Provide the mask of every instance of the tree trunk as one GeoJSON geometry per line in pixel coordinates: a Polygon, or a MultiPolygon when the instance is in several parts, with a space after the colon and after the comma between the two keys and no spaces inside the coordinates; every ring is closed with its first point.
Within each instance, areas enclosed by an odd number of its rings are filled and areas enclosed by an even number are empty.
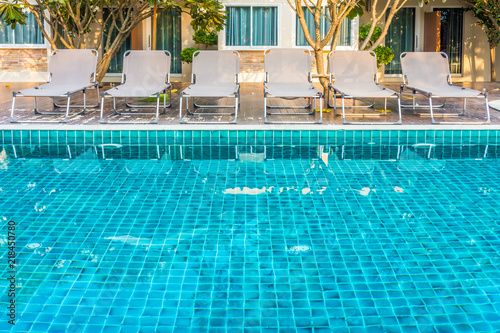
{"type": "Polygon", "coordinates": [[[108,70],[112,57],[110,53],[111,52],[108,52],[104,53],[102,58],[97,65],[97,74],[96,72],[98,82],[101,82],[108,70]]]}
{"type": "Polygon", "coordinates": [[[97,66],[97,80],[100,82],[104,77],[109,67],[110,63],[112,59],[119,51],[121,46],[130,33],[126,34],[120,33],[115,38],[115,39],[111,45],[103,54],[102,58],[99,62],[97,66]]]}
{"type": "Polygon", "coordinates": [[[491,74],[491,80],[492,82],[496,82],[496,50],[495,45],[490,45],[490,56],[491,74]]]}
{"type": "MultiPolygon", "coordinates": [[[[321,49],[317,49],[319,50],[314,50],[316,62],[317,74],[320,75],[325,75],[325,70],[324,61],[323,50],[321,49]]],[[[328,79],[324,77],[319,77],[319,80],[324,90],[323,92],[325,96],[328,88],[328,79]]]]}

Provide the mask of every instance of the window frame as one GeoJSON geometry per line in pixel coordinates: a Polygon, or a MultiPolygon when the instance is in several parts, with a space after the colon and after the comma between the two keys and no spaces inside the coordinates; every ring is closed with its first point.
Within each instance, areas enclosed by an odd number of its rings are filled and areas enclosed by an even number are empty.
{"type": "MultiPolygon", "coordinates": [[[[250,8],[250,22],[253,26],[253,7],[275,7],[277,10],[277,45],[273,46],[256,46],[252,45],[248,46],[228,46],[226,43],[226,27],[222,30],[220,35],[222,43],[222,49],[227,50],[252,51],[263,51],[268,49],[277,48],[281,48],[281,42],[282,38],[281,34],[282,30],[282,23],[281,16],[282,10],[282,5],[277,3],[236,3],[232,4],[227,4],[223,7],[225,11],[229,7],[246,7],[250,8]]],[[[253,34],[250,35],[251,45],[253,42],[253,34]]],[[[251,32],[253,27],[251,26],[251,32]]]]}
{"type": "MultiPolygon", "coordinates": [[[[351,22],[351,35],[350,33],[351,45],[349,46],[343,46],[337,45],[336,50],[358,50],[359,46],[359,16],[356,16],[351,22]]],[[[297,45],[297,40],[298,20],[296,15],[294,13],[293,34],[293,48],[298,48],[307,49],[312,51],[314,49],[309,45],[302,45],[304,46],[297,45]]],[[[323,49],[323,51],[330,51],[330,44],[327,44],[323,49]]],[[[327,6],[323,6],[324,9],[327,6]]]]}
{"type": "MultiPolygon", "coordinates": [[[[0,43],[0,49],[47,49],[49,48],[49,44],[46,39],[42,33],[42,41],[44,41],[40,44],[18,44],[14,43],[12,44],[8,44],[0,43]]],[[[48,24],[44,21],[44,26],[47,32],[48,27],[49,28],[50,28],[48,24]]],[[[10,27],[6,27],[11,30],[12,34],[14,34],[15,29],[10,29],[10,27]]],[[[38,28],[38,24],[36,24],[37,29],[38,28]]]]}

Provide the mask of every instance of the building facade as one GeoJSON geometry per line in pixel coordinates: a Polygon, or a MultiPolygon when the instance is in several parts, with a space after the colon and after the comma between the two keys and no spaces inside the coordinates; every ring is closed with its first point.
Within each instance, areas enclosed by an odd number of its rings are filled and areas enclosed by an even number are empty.
{"type": "MultiPolygon", "coordinates": [[[[464,10],[463,5],[459,0],[435,1],[423,7],[418,7],[418,0],[410,0],[394,19],[385,40],[385,45],[393,49],[395,56],[391,63],[379,69],[381,80],[390,81],[401,81],[401,72],[399,61],[399,53],[409,51],[443,51],[448,54],[451,68],[455,81],[472,81],[481,82],[490,81],[490,70],[489,47],[485,33],[470,12],[464,10]]],[[[262,82],[264,75],[263,51],[270,48],[310,48],[305,40],[303,32],[296,16],[286,0],[223,0],[229,16],[226,28],[219,34],[218,49],[239,51],[241,58],[241,82],[262,82]]],[[[47,79],[47,61],[51,51],[50,46],[44,39],[33,17],[29,14],[26,26],[18,26],[14,31],[8,27],[0,27],[0,82],[41,82],[47,79]]],[[[180,61],[180,53],[183,48],[196,46],[192,38],[194,32],[191,27],[189,15],[177,12],[162,12],[157,18],[156,48],[170,51],[172,55],[172,81],[186,81],[190,80],[191,66],[180,61]]],[[[123,52],[129,49],[151,49],[152,39],[152,19],[145,19],[133,32],[122,47],[121,51],[112,61],[104,81],[116,81],[120,79],[123,52]]],[[[358,50],[359,26],[370,23],[370,14],[366,14],[351,21],[347,19],[343,21],[337,50],[358,50]]],[[[500,72],[500,52],[497,52],[496,71],[500,72]]],[[[306,15],[306,20],[312,29],[312,15],[306,15]]],[[[328,45],[324,50],[325,57],[331,49],[328,45]]]]}

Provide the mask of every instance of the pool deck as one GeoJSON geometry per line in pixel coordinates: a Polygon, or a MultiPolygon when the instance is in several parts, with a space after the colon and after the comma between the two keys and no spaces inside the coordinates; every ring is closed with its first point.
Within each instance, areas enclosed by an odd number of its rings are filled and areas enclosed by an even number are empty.
{"type": "MultiPolygon", "coordinates": [[[[213,130],[278,130],[282,129],[311,130],[356,130],[362,129],[373,130],[388,129],[395,130],[422,129],[428,130],[437,129],[475,129],[500,129],[500,112],[490,108],[491,116],[491,125],[450,125],[442,124],[432,126],[430,116],[421,116],[413,114],[410,108],[402,108],[403,125],[342,125],[341,109],[337,109],[337,117],[332,110],[323,114],[323,124],[265,124],[263,114],[263,83],[241,83],[241,98],[237,124],[229,124],[225,121],[231,121],[233,116],[197,116],[196,120],[215,121],[220,121],[220,124],[179,124],[179,92],[186,87],[189,83],[173,83],[173,89],[178,91],[173,94],[173,104],[164,115],[160,115],[159,124],[101,124],[99,120],[100,108],[89,108],[85,114],[70,114],[68,123],[10,123],[10,112],[12,101],[12,92],[22,89],[39,85],[38,83],[1,83],[0,90],[0,130],[33,129],[76,130],[213,130]]],[[[445,108],[435,109],[435,118],[439,121],[453,121],[482,122],[486,117],[484,99],[467,99],[468,112],[466,116],[460,117],[440,117],[441,112],[460,112],[463,106],[461,99],[452,99],[447,102],[445,108]]],[[[17,118],[35,120],[45,120],[62,119],[59,115],[35,115],[32,110],[33,102],[32,98],[19,98],[16,102],[17,118]]],[[[464,87],[480,90],[487,89],[489,101],[500,100],[500,82],[494,83],[464,83],[464,87]]],[[[397,108],[395,100],[388,100],[388,107],[390,111],[387,115],[371,117],[351,117],[352,121],[370,121],[393,122],[397,121],[397,108]]],[[[153,116],[136,116],[132,117],[112,115],[111,100],[106,101],[105,116],[115,121],[125,120],[132,121],[141,121],[153,119],[153,116]]],[[[276,121],[297,121],[301,120],[312,121],[319,118],[319,112],[314,116],[268,116],[269,119],[276,121]]],[[[278,106],[283,105],[305,105],[305,100],[296,100],[270,99],[269,104],[278,106]]],[[[52,110],[52,102],[49,98],[39,99],[39,108],[52,110]]],[[[381,112],[383,108],[383,100],[378,100],[374,109],[357,109],[361,112],[381,112]]],[[[72,98],[72,104],[82,104],[81,93],[72,98]]],[[[381,84],[399,92],[399,83],[381,84]]],[[[411,95],[403,95],[402,104],[411,104],[411,95]]],[[[232,99],[222,99],[216,102],[227,106],[232,103],[232,99]]],[[[95,91],[90,91],[89,103],[95,102],[95,91]]],[[[419,97],[416,102],[426,103],[426,98],[419,97]]],[[[118,108],[124,108],[124,101],[118,103],[118,108]]],[[[101,87],[101,92],[111,87],[101,87]]],[[[281,112],[287,113],[291,111],[285,109],[281,112]]]]}

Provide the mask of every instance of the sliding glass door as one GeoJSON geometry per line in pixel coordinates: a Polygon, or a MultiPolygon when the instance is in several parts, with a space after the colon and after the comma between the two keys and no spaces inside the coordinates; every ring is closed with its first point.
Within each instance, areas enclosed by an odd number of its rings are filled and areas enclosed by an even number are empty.
{"type": "Polygon", "coordinates": [[[463,32],[463,8],[437,8],[434,10],[440,13],[440,51],[444,52],[449,56],[450,70],[452,74],[460,74],[462,70],[463,32]]]}
{"type": "Polygon", "coordinates": [[[404,52],[411,52],[415,50],[415,8],[403,8],[394,16],[385,39],[385,45],[391,48],[394,52],[394,58],[389,64],[385,66],[385,74],[401,74],[400,54],[404,52]]]}

